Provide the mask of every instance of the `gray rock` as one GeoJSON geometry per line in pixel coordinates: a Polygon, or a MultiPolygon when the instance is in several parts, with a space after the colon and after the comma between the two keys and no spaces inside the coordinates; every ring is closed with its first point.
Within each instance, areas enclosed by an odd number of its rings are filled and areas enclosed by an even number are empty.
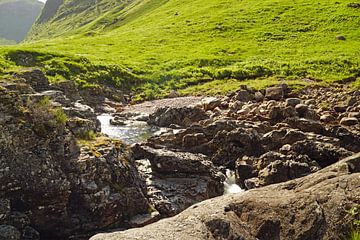
{"type": "Polygon", "coordinates": [[[281,100],[284,96],[284,91],[283,87],[270,87],[266,89],[266,93],[265,96],[267,99],[274,100],[281,100]]]}
{"type": "Polygon", "coordinates": [[[0,240],[20,240],[21,234],[18,229],[17,230],[14,226],[6,225],[0,225],[0,240]]]}
{"type": "Polygon", "coordinates": [[[94,235],[90,240],[106,240],[125,239],[132,240],[149,239],[150,235],[152,240],[168,239],[245,239],[249,240],[262,239],[331,239],[335,236],[341,239],[346,238],[350,228],[349,223],[343,219],[347,214],[347,208],[338,206],[356,206],[360,197],[360,180],[359,176],[360,168],[360,155],[358,154],[311,175],[283,183],[252,190],[243,193],[228,195],[208,200],[193,206],[176,216],[138,229],[131,229],[124,231],[94,235]]]}
{"type": "Polygon", "coordinates": [[[242,102],[246,102],[254,100],[254,95],[248,91],[246,90],[241,90],[236,93],[235,99],[242,102]]]}
{"type": "Polygon", "coordinates": [[[294,107],[299,104],[301,103],[301,99],[297,98],[287,98],[286,101],[286,106],[290,106],[294,107]]]}
{"type": "Polygon", "coordinates": [[[340,124],[346,126],[351,126],[356,125],[360,122],[359,121],[357,118],[353,117],[345,117],[341,119],[340,124]]]}

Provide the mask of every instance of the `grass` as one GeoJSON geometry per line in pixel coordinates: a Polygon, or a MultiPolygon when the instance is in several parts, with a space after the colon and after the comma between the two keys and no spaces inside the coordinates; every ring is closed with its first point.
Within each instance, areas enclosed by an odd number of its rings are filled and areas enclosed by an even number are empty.
{"type": "Polygon", "coordinates": [[[354,87],[360,87],[360,10],[349,6],[354,0],[320,0],[315,2],[310,0],[265,0],[261,1],[245,0],[170,0],[166,1],[152,0],[135,1],[121,5],[121,9],[109,9],[112,1],[102,1],[102,10],[91,9],[77,14],[75,19],[72,15],[34,27],[28,42],[15,46],[0,47],[0,73],[7,74],[22,65],[9,56],[24,51],[34,55],[44,56],[28,65],[42,67],[53,81],[64,78],[72,79],[82,86],[89,84],[108,84],[135,92],[139,100],[164,96],[174,89],[184,94],[218,94],[233,90],[243,84],[261,88],[283,81],[298,87],[313,84],[327,84],[340,83],[344,81],[353,82],[354,87]],[[76,22],[82,22],[82,26],[66,30],[71,19],[76,22]],[[55,35],[44,34],[48,27],[58,30],[55,35]],[[339,34],[346,37],[345,41],[334,40],[339,34]]]}

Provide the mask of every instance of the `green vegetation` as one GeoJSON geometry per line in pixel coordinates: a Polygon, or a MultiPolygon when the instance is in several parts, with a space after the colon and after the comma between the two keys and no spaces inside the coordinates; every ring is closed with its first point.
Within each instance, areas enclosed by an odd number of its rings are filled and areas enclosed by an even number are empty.
{"type": "Polygon", "coordinates": [[[86,8],[81,1],[65,1],[56,14],[47,20],[34,26],[27,42],[21,45],[0,48],[0,73],[6,74],[21,66],[27,67],[40,66],[52,80],[71,79],[83,87],[106,84],[137,92],[137,99],[148,99],[166,95],[174,88],[183,94],[218,94],[233,90],[244,84],[259,88],[275,84],[281,80],[297,87],[313,84],[353,83],[354,87],[360,87],[360,8],[351,7],[354,0],[320,0],[315,2],[310,0],[265,0],[261,1],[247,0],[240,1],[234,0],[148,0],[124,1],[114,7],[114,0],[97,0],[90,8],[86,8]],[[334,39],[339,35],[345,36],[346,40],[342,41],[334,39]],[[23,52],[32,60],[24,63],[23,52]]]}
{"type": "Polygon", "coordinates": [[[360,210],[359,206],[355,206],[349,210],[349,214],[351,218],[351,232],[349,238],[349,240],[360,240],[360,210]]]}
{"type": "Polygon", "coordinates": [[[44,4],[36,0],[0,0],[0,45],[7,45],[22,41],[39,15],[44,4]],[[7,41],[1,40],[3,39],[7,39],[7,41]]]}
{"type": "Polygon", "coordinates": [[[46,137],[49,133],[51,129],[63,129],[65,125],[68,120],[67,116],[61,108],[53,107],[49,98],[45,97],[37,101],[33,101],[29,102],[27,108],[24,109],[24,111],[28,111],[32,117],[33,127],[34,131],[40,136],[46,137]]]}

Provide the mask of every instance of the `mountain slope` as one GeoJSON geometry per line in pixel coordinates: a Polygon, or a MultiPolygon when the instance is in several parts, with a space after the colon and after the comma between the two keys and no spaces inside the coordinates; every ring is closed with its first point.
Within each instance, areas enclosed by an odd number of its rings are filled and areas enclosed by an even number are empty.
{"type": "MultiPolygon", "coordinates": [[[[111,80],[114,76],[112,70],[108,70],[109,66],[116,66],[138,77],[142,82],[140,91],[145,98],[165,94],[173,89],[177,89],[184,93],[204,92],[211,93],[225,92],[243,84],[260,87],[282,81],[298,85],[331,83],[335,81],[360,83],[360,28],[360,9],[352,7],[353,0],[320,0],[316,2],[309,0],[266,0],[262,1],[246,0],[137,0],[131,1],[99,0],[90,8],[81,8],[86,1],[66,1],[51,18],[36,24],[28,38],[29,42],[21,46],[4,49],[3,52],[23,50],[39,52],[44,55],[51,54],[51,61],[42,59],[42,66],[56,78],[60,76],[94,82],[98,79],[106,78],[111,80]],[[53,56],[73,56],[74,65],[83,67],[89,64],[108,66],[94,76],[88,77],[85,69],[79,76],[79,71],[66,66],[70,60],[66,60],[65,68],[62,58],[53,56]],[[345,41],[335,40],[339,34],[345,36],[345,41]],[[64,15],[66,9],[73,13],[64,15]],[[53,33],[45,29],[55,29],[53,33]],[[61,71],[55,71],[61,66],[61,71]]],[[[125,82],[120,79],[119,85],[125,82]]]]}
{"type": "Polygon", "coordinates": [[[36,0],[0,0],[0,38],[2,38],[19,42],[22,41],[35,21],[38,16],[44,4],[36,0]]]}

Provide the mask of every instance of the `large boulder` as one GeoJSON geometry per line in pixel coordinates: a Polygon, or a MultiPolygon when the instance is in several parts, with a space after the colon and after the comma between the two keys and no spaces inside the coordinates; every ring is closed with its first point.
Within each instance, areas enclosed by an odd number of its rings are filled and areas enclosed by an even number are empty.
{"type": "Polygon", "coordinates": [[[136,144],[132,148],[134,155],[137,160],[139,170],[146,180],[149,197],[156,210],[160,213],[162,217],[175,215],[195,203],[214,197],[218,196],[223,194],[224,188],[223,184],[224,176],[212,163],[205,155],[199,154],[194,154],[186,152],[174,152],[163,149],[156,149],[136,144]]]}
{"type": "Polygon", "coordinates": [[[344,220],[348,214],[347,210],[360,203],[360,154],[357,154],[306,177],[287,182],[232,195],[228,195],[208,200],[193,206],[176,216],[138,229],[132,229],[121,232],[99,234],[91,238],[91,240],[144,239],[226,239],[246,239],[250,240],[283,239],[297,239],[301,240],[312,239],[316,240],[325,239],[345,239],[350,230],[350,224],[344,220]]]}
{"type": "Polygon", "coordinates": [[[173,124],[181,126],[189,127],[192,123],[200,121],[208,118],[208,117],[203,109],[198,107],[180,107],[176,108],[170,107],[162,107],[164,108],[159,108],[156,112],[150,115],[148,123],[154,125],[162,127],[168,127],[173,124]]]}

